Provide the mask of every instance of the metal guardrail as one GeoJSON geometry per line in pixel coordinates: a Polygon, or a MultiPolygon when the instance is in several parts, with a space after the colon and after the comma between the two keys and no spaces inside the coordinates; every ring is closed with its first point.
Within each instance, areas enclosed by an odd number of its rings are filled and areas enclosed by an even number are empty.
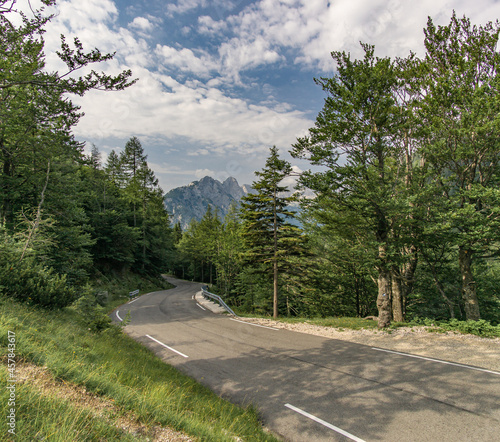
{"type": "Polygon", "coordinates": [[[205,298],[210,298],[217,301],[224,308],[231,314],[234,316],[239,317],[239,316],[235,314],[233,310],[224,302],[220,296],[214,294],[209,292],[206,288],[206,286],[202,286],[202,293],[205,298]]]}

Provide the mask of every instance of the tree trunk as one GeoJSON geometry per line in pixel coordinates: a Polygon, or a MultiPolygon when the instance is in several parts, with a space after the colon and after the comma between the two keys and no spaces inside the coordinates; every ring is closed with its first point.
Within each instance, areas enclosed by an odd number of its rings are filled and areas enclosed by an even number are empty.
{"type": "Polygon", "coordinates": [[[413,287],[413,279],[418,263],[418,259],[416,253],[416,248],[412,246],[411,248],[405,248],[405,257],[412,256],[399,268],[394,266],[391,270],[392,298],[391,297],[393,318],[396,322],[404,322],[405,318],[406,302],[408,296],[411,292],[413,287]]]}
{"type": "Polygon", "coordinates": [[[278,252],[278,248],[277,241],[278,237],[277,226],[277,219],[276,198],[277,196],[275,187],[273,195],[273,230],[274,252],[274,262],[273,291],[273,317],[278,319],[278,252]]]}
{"type": "Polygon", "coordinates": [[[377,304],[378,312],[378,327],[381,328],[389,327],[392,319],[391,296],[391,275],[387,265],[387,223],[384,216],[380,213],[379,218],[379,227],[377,232],[378,248],[378,282],[377,280],[378,288],[377,304]]]}
{"type": "Polygon", "coordinates": [[[391,285],[390,272],[383,266],[379,267],[378,284],[378,295],[377,299],[378,317],[378,328],[384,328],[389,326],[391,322],[392,317],[391,306],[391,285]]]}
{"type": "Polygon", "coordinates": [[[464,302],[466,318],[468,320],[480,320],[480,315],[479,306],[476,291],[476,287],[472,271],[472,251],[459,247],[459,263],[462,281],[462,297],[464,302]]]}
{"type": "Polygon", "coordinates": [[[273,317],[276,318],[278,317],[278,264],[276,258],[274,261],[274,268],[273,289],[273,317]]]}
{"type": "Polygon", "coordinates": [[[397,322],[404,322],[403,304],[404,294],[405,293],[404,284],[402,278],[398,269],[392,268],[391,274],[392,310],[393,320],[397,322]]]}

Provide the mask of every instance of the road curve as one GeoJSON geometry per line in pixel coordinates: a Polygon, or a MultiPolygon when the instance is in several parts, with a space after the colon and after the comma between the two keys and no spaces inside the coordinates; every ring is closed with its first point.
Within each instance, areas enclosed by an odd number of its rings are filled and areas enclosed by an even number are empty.
{"type": "Polygon", "coordinates": [[[120,321],[129,311],[131,320],[124,330],[132,337],[151,349],[165,361],[193,377],[226,399],[242,405],[255,404],[268,428],[289,441],[441,441],[500,441],[500,373],[441,363],[388,352],[368,346],[289,331],[255,326],[201,308],[192,297],[202,285],[185,281],[169,279],[177,288],[144,295],[118,308],[112,318],[120,321]]]}

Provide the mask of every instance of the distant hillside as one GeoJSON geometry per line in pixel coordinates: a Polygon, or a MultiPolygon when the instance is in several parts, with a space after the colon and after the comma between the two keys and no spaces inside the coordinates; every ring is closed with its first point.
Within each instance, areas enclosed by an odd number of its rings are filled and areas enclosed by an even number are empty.
{"type": "Polygon", "coordinates": [[[165,207],[171,216],[173,224],[179,222],[184,230],[187,227],[192,219],[201,220],[205,213],[209,205],[216,209],[222,219],[227,214],[232,203],[239,202],[242,197],[247,194],[251,187],[247,185],[240,186],[235,178],[231,177],[222,182],[207,176],[198,181],[195,181],[186,186],[181,187],[170,190],[164,197],[165,207]]]}

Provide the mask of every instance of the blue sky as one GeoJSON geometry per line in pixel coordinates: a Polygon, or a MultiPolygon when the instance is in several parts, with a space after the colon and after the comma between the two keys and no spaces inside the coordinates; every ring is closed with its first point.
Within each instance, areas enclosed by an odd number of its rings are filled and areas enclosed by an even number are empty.
{"type": "Polygon", "coordinates": [[[75,129],[77,139],[97,145],[105,159],[111,150],[120,151],[131,136],[138,136],[148,156],[148,161],[165,191],[208,175],[221,180],[233,175],[241,184],[253,182],[255,171],[263,167],[270,146],[276,145],[298,172],[309,165],[291,159],[288,153],[291,144],[311,127],[323,104],[324,93],[313,81],[314,77],[331,76],[335,69],[329,53],[335,50],[350,51],[353,56],[361,56],[359,41],[375,44],[377,56],[405,56],[412,50],[423,56],[423,30],[430,15],[437,24],[447,24],[454,8],[459,16],[465,15],[478,25],[500,18],[499,0],[282,0],[60,0],[56,8],[57,17],[51,24],[45,36],[48,69],[60,69],[61,65],[54,53],[59,43],[59,35],[78,36],[86,48],[118,53],[114,60],[98,67],[110,73],[130,68],[140,81],[126,91],[113,93],[93,92],[75,100],[86,114],[75,129]]]}

